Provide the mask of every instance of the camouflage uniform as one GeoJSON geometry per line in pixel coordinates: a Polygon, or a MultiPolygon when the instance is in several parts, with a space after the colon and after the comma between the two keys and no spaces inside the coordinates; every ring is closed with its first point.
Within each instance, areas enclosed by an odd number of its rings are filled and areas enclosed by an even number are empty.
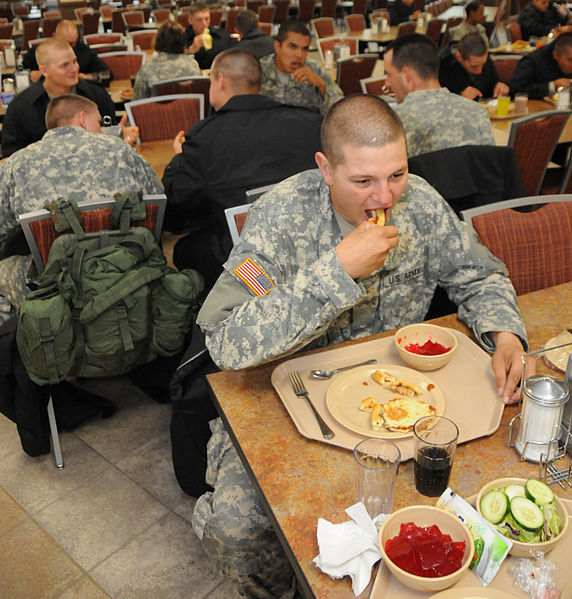
{"type": "Polygon", "coordinates": [[[260,93],[268,96],[279,102],[286,104],[303,107],[319,111],[324,115],[334,103],[343,97],[343,93],[337,84],[323,68],[319,63],[313,60],[306,60],[305,65],[309,66],[321,78],[326,82],[326,91],[323,99],[317,87],[308,82],[297,82],[288,74],[281,73],[276,67],[274,60],[275,54],[263,57],[260,61],[263,75],[260,93]]]}
{"type": "Polygon", "coordinates": [[[420,90],[409,93],[401,103],[392,106],[401,118],[406,133],[408,157],[450,147],[475,144],[482,145],[495,145],[491,123],[486,109],[475,102],[453,93],[444,87],[438,89],[420,90]]]}
{"type": "MultiPolygon", "coordinates": [[[[390,216],[389,223],[398,227],[400,240],[379,270],[355,282],[343,269],[333,249],[353,228],[333,211],[328,188],[318,170],[309,170],[285,180],[251,206],[240,240],[231,253],[223,273],[199,313],[198,321],[207,336],[207,346],[215,362],[224,369],[241,369],[305,348],[329,345],[424,320],[437,283],[442,284],[459,306],[459,316],[472,328],[476,336],[489,351],[494,347],[488,331],[512,331],[526,343],[526,334],[506,267],[491,255],[437,193],[423,180],[410,174],[408,186],[390,216]],[[249,258],[268,276],[257,278],[265,286],[274,285],[266,295],[256,295],[233,272],[249,258]]],[[[249,575],[251,597],[265,597],[255,589],[255,580],[265,580],[274,571],[259,560],[270,553],[282,571],[284,586],[289,582],[286,556],[276,557],[277,538],[269,536],[269,523],[219,419],[213,426],[214,434],[208,449],[208,480],[216,490],[199,497],[193,515],[193,526],[210,555],[225,559],[225,569],[249,575]]]]}
{"type": "Polygon", "coordinates": [[[480,34],[488,49],[489,42],[485,27],[482,24],[478,23],[475,25],[471,25],[464,21],[457,26],[450,28],[450,41],[455,41],[459,40],[466,35],[472,33],[476,33],[480,34]]]}
{"type": "Polygon", "coordinates": [[[164,80],[202,75],[200,68],[194,57],[186,54],[180,54],[160,53],[143,65],[138,72],[134,85],[134,89],[133,100],[151,97],[151,89],[154,84],[164,80]]]}
{"type": "MultiPolygon", "coordinates": [[[[150,165],[127,144],[116,136],[90,133],[80,127],[64,126],[47,131],[42,139],[15,153],[0,164],[0,244],[19,226],[16,215],[43,208],[45,203],[64,197],[82,201],[92,201],[111,196],[116,192],[141,190],[145,193],[163,193],[162,184],[150,165]]],[[[0,262],[0,294],[17,306],[27,292],[25,285],[25,274],[31,261],[29,256],[14,256],[0,262]]]]}

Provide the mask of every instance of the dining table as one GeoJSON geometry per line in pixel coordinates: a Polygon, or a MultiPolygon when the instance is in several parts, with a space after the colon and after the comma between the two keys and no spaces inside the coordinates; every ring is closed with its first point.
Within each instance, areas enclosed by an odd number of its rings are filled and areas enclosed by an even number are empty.
{"type": "MultiPolygon", "coordinates": [[[[299,589],[306,598],[348,599],[354,597],[349,576],[335,581],[314,566],[313,560],[319,552],[316,533],[319,517],[338,524],[349,519],[344,510],[356,502],[352,450],[309,438],[300,433],[273,384],[275,370],[289,368],[288,361],[296,359],[298,363],[328,365],[333,351],[344,355],[347,363],[352,364],[352,356],[364,356],[364,344],[384,343],[395,334],[392,330],[378,335],[278,360],[256,367],[235,371],[224,371],[207,376],[213,400],[255,489],[297,576],[299,589]]],[[[509,423],[518,413],[519,405],[503,406],[494,389],[494,378],[485,353],[485,370],[476,384],[455,396],[446,396],[447,406],[472,401],[464,409],[479,409],[485,392],[493,395],[488,400],[498,402],[498,428],[457,446],[449,487],[467,499],[490,481],[505,476],[539,477],[539,464],[521,460],[515,449],[508,446],[509,423]]],[[[553,337],[572,325],[572,281],[519,296],[518,302],[528,333],[530,350],[540,350],[553,337]]],[[[394,509],[416,504],[435,504],[435,498],[427,498],[416,491],[413,479],[413,460],[401,462],[397,479],[394,509]]],[[[454,313],[429,322],[452,329],[464,337],[464,344],[475,344],[467,327],[454,313]]],[[[539,358],[536,371],[563,378],[562,373],[553,370],[539,358]]],[[[572,492],[554,484],[551,488],[559,495],[571,498],[572,492]]],[[[367,599],[374,583],[374,572],[368,587],[359,595],[360,599],[367,599]]],[[[441,374],[442,380],[455,375],[444,366],[441,374]]],[[[322,405],[322,416],[332,424],[332,417],[322,405]]],[[[461,375],[470,380],[470,363],[464,372],[461,364],[461,375]]]]}

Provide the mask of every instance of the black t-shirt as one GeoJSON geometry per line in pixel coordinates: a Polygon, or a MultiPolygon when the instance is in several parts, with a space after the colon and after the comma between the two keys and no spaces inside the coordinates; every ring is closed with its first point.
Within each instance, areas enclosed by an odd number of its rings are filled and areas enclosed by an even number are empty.
{"type": "MultiPolygon", "coordinates": [[[[236,43],[227,31],[224,29],[216,27],[209,27],[209,31],[212,37],[212,47],[209,51],[201,47],[199,51],[194,55],[201,69],[209,69],[216,55],[226,49],[232,46],[236,43]]],[[[195,33],[191,25],[188,25],[185,32],[187,47],[193,43],[195,37],[195,33]]]]}

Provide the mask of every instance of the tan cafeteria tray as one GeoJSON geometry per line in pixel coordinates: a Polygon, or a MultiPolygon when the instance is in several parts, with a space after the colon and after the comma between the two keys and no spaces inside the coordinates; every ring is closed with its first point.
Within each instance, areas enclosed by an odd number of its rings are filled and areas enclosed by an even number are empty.
{"type": "MultiPolygon", "coordinates": [[[[482,595],[471,594],[472,597],[481,596],[485,599],[489,597],[494,599],[494,591],[510,593],[517,599],[524,599],[530,596],[514,585],[514,578],[511,569],[516,560],[520,559],[509,555],[503,562],[499,571],[487,589],[483,589],[479,580],[472,570],[468,570],[461,580],[449,589],[458,589],[458,599],[467,597],[466,591],[461,590],[469,587],[482,589],[482,595]]],[[[415,591],[405,586],[392,576],[388,569],[381,564],[378,570],[376,578],[369,599],[427,599],[434,594],[415,591]]],[[[570,571],[570,555],[572,551],[572,534],[569,533],[563,541],[545,556],[559,566],[555,576],[558,588],[562,589],[572,578],[570,571]]],[[[572,500],[561,498],[566,507],[570,519],[572,516],[572,500]]],[[[452,598],[455,594],[451,591],[452,598]]]]}
{"type": "MultiPolygon", "coordinates": [[[[273,385],[299,431],[305,437],[352,450],[357,443],[366,437],[344,427],[333,418],[326,405],[326,393],[329,385],[335,378],[325,381],[317,381],[309,378],[310,368],[334,368],[376,358],[378,366],[391,365],[405,366],[394,347],[392,336],[291,359],[281,364],[273,371],[271,379],[273,385]],[[303,380],[311,398],[320,414],[336,434],[332,440],[323,439],[316,421],[305,400],[294,395],[287,375],[293,370],[301,371],[303,380]]],[[[445,396],[445,415],[453,420],[459,427],[459,444],[494,433],[499,428],[504,406],[497,393],[489,355],[467,336],[449,328],[458,338],[458,348],[447,365],[440,369],[424,373],[440,387],[445,396]]],[[[403,461],[413,458],[413,440],[409,438],[394,440],[400,449],[403,461]]]]}

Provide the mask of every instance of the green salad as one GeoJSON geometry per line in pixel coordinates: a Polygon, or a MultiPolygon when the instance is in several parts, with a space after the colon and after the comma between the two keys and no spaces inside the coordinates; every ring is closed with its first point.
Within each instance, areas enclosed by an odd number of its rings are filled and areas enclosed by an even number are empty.
{"type": "Polygon", "coordinates": [[[558,535],[562,528],[562,520],[557,511],[554,499],[554,493],[546,484],[530,478],[524,485],[513,484],[503,488],[494,488],[485,494],[481,499],[479,507],[482,516],[494,525],[501,534],[513,540],[526,543],[536,543],[548,541],[558,535]]]}

